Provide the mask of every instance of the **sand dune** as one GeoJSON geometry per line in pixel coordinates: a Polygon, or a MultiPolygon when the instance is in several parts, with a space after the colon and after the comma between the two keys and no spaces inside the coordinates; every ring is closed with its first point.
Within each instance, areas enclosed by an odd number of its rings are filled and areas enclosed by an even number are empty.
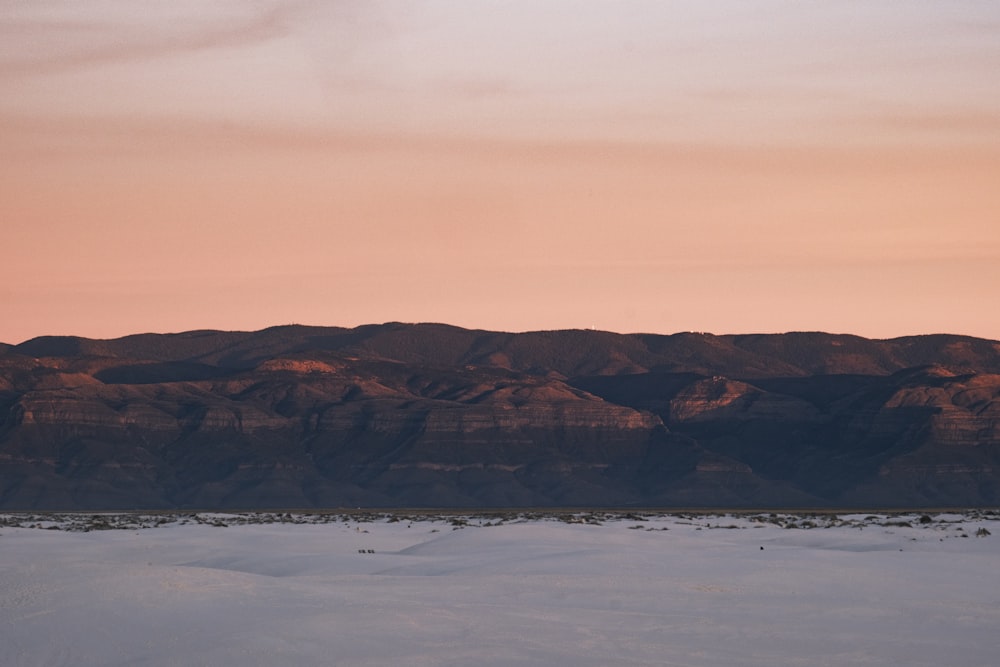
{"type": "Polygon", "coordinates": [[[601,524],[573,523],[586,515],[542,518],[426,517],[419,519],[328,517],[320,524],[254,523],[227,516],[172,517],[159,527],[81,531],[90,519],[8,517],[0,531],[0,663],[7,665],[694,665],[995,665],[996,628],[1000,626],[1000,590],[995,586],[1000,553],[1000,515],[993,513],[934,515],[922,524],[918,516],[795,517],[784,515],[599,517],[601,524]]]}

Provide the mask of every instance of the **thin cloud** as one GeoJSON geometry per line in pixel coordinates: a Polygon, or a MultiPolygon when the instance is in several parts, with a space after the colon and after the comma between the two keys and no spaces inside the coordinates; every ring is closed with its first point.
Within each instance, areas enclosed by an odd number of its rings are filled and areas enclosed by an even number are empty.
{"type": "Polygon", "coordinates": [[[137,30],[131,25],[104,21],[42,20],[8,21],[0,25],[0,37],[12,38],[24,34],[45,38],[52,46],[35,55],[6,57],[0,60],[0,77],[9,78],[48,75],[100,66],[159,58],[175,54],[212,49],[236,47],[276,38],[287,32],[289,19],[300,8],[301,4],[285,4],[272,7],[248,17],[230,16],[209,25],[193,25],[189,22],[182,22],[161,33],[148,29],[137,30]],[[73,42],[68,36],[76,36],[89,45],[68,49],[58,43],[73,42]]]}
{"type": "Polygon", "coordinates": [[[883,113],[868,115],[850,120],[850,124],[875,126],[882,129],[888,129],[908,132],[927,133],[969,134],[978,137],[986,135],[1000,141],[1000,114],[983,111],[965,111],[959,110],[952,112],[944,111],[883,113]]]}

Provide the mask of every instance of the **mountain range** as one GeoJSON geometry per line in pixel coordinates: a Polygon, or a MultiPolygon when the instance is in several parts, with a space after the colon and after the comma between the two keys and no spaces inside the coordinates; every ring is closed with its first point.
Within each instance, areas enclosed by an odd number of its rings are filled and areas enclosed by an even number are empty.
{"type": "Polygon", "coordinates": [[[663,335],[574,330],[507,333],[464,329],[447,325],[389,323],[352,328],[285,326],[254,332],[193,331],[175,334],[139,334],[111,340],[44,336],[15,345],[0,345],[0,508],[29,510],[326,508],[341,507],[892,507],[984,506],[1000,503],[1000,342],[947,334],[879,340],[828,333],[717,335],[691,332],[663,335]]]}

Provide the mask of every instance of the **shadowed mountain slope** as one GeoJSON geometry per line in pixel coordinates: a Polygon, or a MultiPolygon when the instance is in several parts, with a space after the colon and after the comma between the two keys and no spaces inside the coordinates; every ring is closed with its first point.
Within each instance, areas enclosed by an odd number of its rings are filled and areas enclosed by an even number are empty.
{"type": "Polygon", "coordinates": [[[721,336],[687,333],[666,336],[571,330],[514,334],[463,329],[447,325],[391,323],[350,328],[283,326],[256,332],[195,331],[176,334],[144,334],[109,340],[48,336],[0,348],[0,507],[77,509],[183,507],[216,508],[359,506],[697,505],[702,506],[893,506],[997,504],[1000,496],[1000,342],[941,334],[882,340],[820,333],[721,336]]]}

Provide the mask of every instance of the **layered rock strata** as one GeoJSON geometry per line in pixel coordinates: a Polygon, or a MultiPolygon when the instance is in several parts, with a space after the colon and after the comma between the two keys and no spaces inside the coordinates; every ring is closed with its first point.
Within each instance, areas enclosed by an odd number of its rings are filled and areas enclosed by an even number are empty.
{"type": "Polygon", "coordinates": [[[47,337],[0,349],[0,507],[13,509],[268,508],[358,506],[874,506],[979,505],[1000,503],[1000,343],[954,336],[931,336],[881,341],[814,333],[773,336],[625,335],[584,331],[507,334],[433,325],[386,325],[352,328],[283,327],[256,332],[194,332],[170,335],[147,334],[106,341],[47,337]]]}

